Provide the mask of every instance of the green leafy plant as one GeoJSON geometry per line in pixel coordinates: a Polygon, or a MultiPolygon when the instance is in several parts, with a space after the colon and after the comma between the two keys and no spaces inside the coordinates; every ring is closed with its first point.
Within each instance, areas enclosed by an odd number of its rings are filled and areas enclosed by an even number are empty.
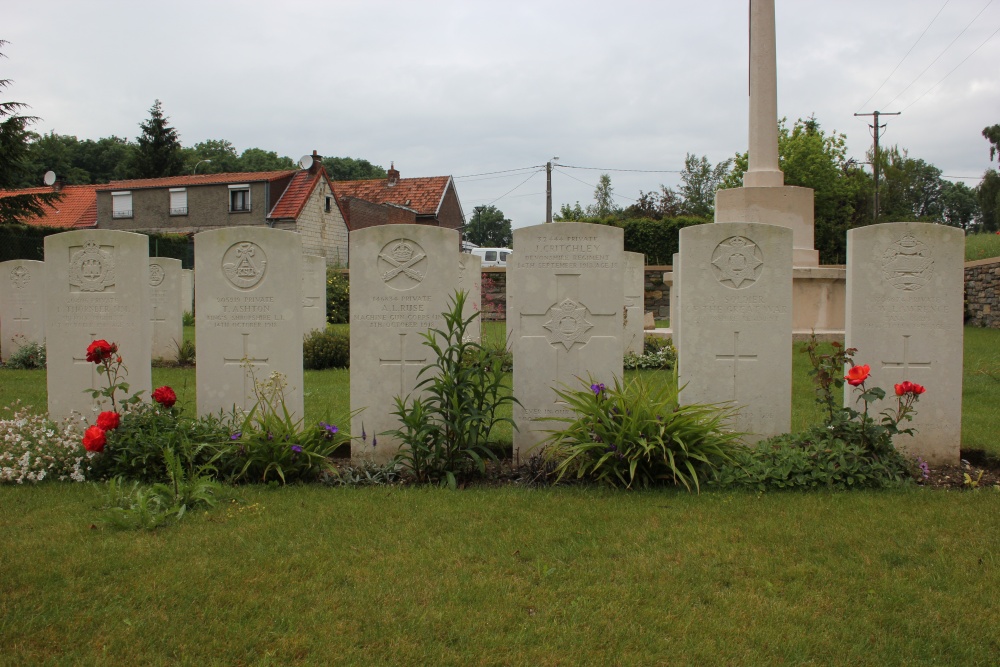
{"type": "Polygon", "coordinates": [[[194,314],[190,311],[184,311],[182,315],[182,326],[195,326],[195,318],[194,314]]]}
{"type": "Polygon", "coordinates": [[[653,336],[646,336],[644,340],[644,350],[642,355],[636,355],[630,352],[625,354],[623,364],[624,368],[628,370],[644,369],[657,370],[668,370],[673,368],[676,362],[676,351],[670,340],[653,336]]]}
{"type": "Polygon", "coordinates": [[[577,390],[566,388],[556,389],[556,395],[576,414],[572,416],[545,418],[567,424],[563,430],[552,430],[544,442],[546,459],[556,462],[555,474],[557,482],[569,475],[627,488],[667,484],[681,485],[690,490],[699,490],[701,482],[730,457],[738,444],[739,434],[728,429],[726,424],[733,414],[730,408],[703,404],[679,405],[676,385],[654,389],[638,377],[625,384],[615,377],[612,388],[591,380],[581,381],[584,387],[577,390]]]}
{"type": "Polygon", "coordinates": [[[334,266],[328,266],[326,279],[327,285],[326,291],[327,309],[327,321],[332,324],[345,323],[349,321],[350,301],[350,284],[348,274],[334,266]]]}
{"type": "Polygon", "coordinates": [[[350,364],[350,339],[349,335],[328,330],[315,330],[306,336],[303,343],[303,367],[307,369],[348,368],[350,364]]]}
{"type": "Polygon", "coordinates": [[[194,340],[185,340],[178,344],[175,340],[175,345],[177,349],[176,360],[178,366],[194,366],[196,362],[196,348],[194,340]]]}
{"type": "Polygon", "coordinates": [[[513,424],[512,418],[497,416],[500,406],[517,403],[505,383],[504,358],[467,339],[466,330],[479,313],[462,317],[467,293],[458,290],[450,301],[450,309],[442,313],[444,330],[434,329],[423,333],[424,343],[433,353],[434,362],[420,370],[414,394],[406,397],[396,396],[394,413],[399,419],[401,427],[388,432],[405,444],[395,461],[419,482],[442,483],[456,489],[458,476],[474,465],[482,475],[485,471],[484,458],[496,459],[488,444],[488,438],[494,426],[502,422],[513,424]]]}
{"type": "Polygon", "coordinates": [[[8,358],[4,365],[8,368],[30,370],[46,368],[46,350],[45,345],[36,341],[28,341],[23,334],[15,334],[11,340],[14,344],[19,346],[8,358]]]}

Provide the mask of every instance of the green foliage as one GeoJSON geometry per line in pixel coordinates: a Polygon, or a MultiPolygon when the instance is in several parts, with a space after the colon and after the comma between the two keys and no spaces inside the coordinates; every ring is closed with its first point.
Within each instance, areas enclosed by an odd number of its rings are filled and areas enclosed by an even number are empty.
{"type": "Polygon", "coordinates": [[[513,239],[510,219],[504,217],[503,212],[494,205],[475,207],[473,214],[465,230],[465,240],[482,247],[511,247],[513,239]]]}
{"type": "Polygon", "coordinates": [[[485,470],[484,457],[496,458],[488,445],[488,438],[494,426],[502,421],[514,425],[510,417],[498,417],[498,408],[519,402],[506,390],[502,357],[490,353],[480,345],[467,339],[466,330],[479,313],[463,318],[466,293],[460,290],[452,297],[450,310],[443,313],[444,330],[435,329],[422,333],[424,343],[433,353],[435,361],[421,369],[414,396],[395,396],[396,409],[392,413],[399,418],[401,428],[388,432],[405,444],[396,461],[420,483],[441,483],[456,488],[456,476],[466,472],[473,463],[482,474],[485,470]]]}
{"type": "Polygon", "coordinates": [[[67,185],[101,184],[132,177],[131,171],[136,145],[123,138],[112,136],[95,140],[81,140],[71,135],[59,135],[53,131],[42,135],[31,133],[27,153],[25,174],[17,187],[36,187],[40,185],[45,172],[52,169],[67,185]]]}
{"type": "Polygon", "coordinates": [[[184,172],[184,156],[181,150],[179,135],[176,130],[168,124],[168,118],[164,116],[160,100],[156,99],[149,111],[151,117],[139,125],[143,131],[137,139],[137,148],[133,155],[133,175],[137,178],[155,178],[179,175],[184,172]]]}
{"type": "Polygon", "coordinates": [[[350,334],[344,334],[327,329],[313,331],[305,337],[303,345],[303,365],[304,369],[320,370],[330,368],[348,368],[350,364],[350,334]]]}
{"type": "Polygon", "coordinates": [[[1000,257],[1000,235],[993,233],[978,233],[966,235],[965,252],[965,261],[970,261],[998,257],[1000,257]]]}
{"type": "Polygon", "coordinates": [[[4,366],[11,369],[22,369],[26,370],[35,369],[42,369],[46,368],[46,350],[45,345],[36,341],[25,341],[23,334],[17,334],[12,338],[12,342],[16,344],[20,343],[20,347],[13,353],[9,357],[4,366]]]}
{"type": "Polygon", "coordinates": [[[989,169],[984,172],[982,180],[975,190],[981,213],[981,231],[992,232],[1000,231],[1000,171],[989,169]]]}
{"type": "Polygon", "coordinates": [[[196,350],[195,341],[188,339],[178,343],[174,341],[177,348],[176,361],[179,366],[191,366],[195,365],[196,359],[196,350]]]}
{"type": "Polygon", "coordinates": [[[710,219],[714,217],[714,205],[715,193],[729,174],[732,163],[731,159],[720,162],[713,167],[705,155],[699,158],[692,154],[686,154],[684,168],[681,174],[681,184],[679,188],[678,195],[682,202],[680,209],[681,214],[689,216],[710,219]]]}
{"type": "Polygon", "coordinates": [[[670,340],[653,336],[645,336],[643,354],[637,355],[630,352],[624,355],[623,365],[626,370],[636,370],[640,369],[655,370],[669,370],[673,368],[676,361],[676,352],[670,340]]]}
{"type": "Polygon", "coordinates": [[[986,138],[990,145],[989,149],[990,153],[990,162],[1000,154],[1000,124],[995,124],[995,125],[984,128],[982,132],[983,137],[986,138]]]}
{"type": "Polygon", "coordinates": [[[194,314],[190,311],[184,311],[182,315],[182,325],[185,327],[191,327],[195,326],[195,318],[194,314]]]}
{"type": "Polygon", "coordinates": [[[685,227],[713,222],[709,219],[692,217],[684,217],[666,218],[659,220],[640,219],[624,220],[616,224],[624,229],[624,246],[626,251],[644,253],[647,265],[669,265],[673,263],[673,254],[679,252],[679,232],[685,227]]]}
{"type": "Polygon", "coordinates": [[[595,203],[587,207],[587,217],[592,218],[601,218],[616,215],[620,209],[616,204],[614,200],[614,193],[609,174],[601,174],[597,185],[594,192],[594,197],[595,203]]]}
{"type": "Polygon", "coordinates": [[[727,460],[738,443],[739,434],[729,431],[725,424],[732,414],[727,408],[709,405],[679,405],[676,386],[653,388],[637,376],[624,385],[615,377],[613,387],[581,380],[585,388],[577,390],[566,388],[556,390],[556,394],[576,415],[567,417],[552,417],[546,419],[566,423],[565,430],[552,430],[546,441],[545,458],[557,463],[555,474],[558,481],[569,475],[627,488],[667,484],[682,485],[688,490],[699,490],[702,482],[727,460]]]}
{"type": "Polygon", "coordinates": [[[82,482],[90,475],[92,455],[84,451],[80,443],[81,431],[86,426],[79,417],[68,418],[61,423],[52,422],[44,414],[33,414],[29,406],[23,405],[19,400],[10,406],[4,406],[0,419],[0,484],[7,483],[19,484],[34,483],[50,480],[82,482]]]}
{"type": "Polygon", "coordinates": [[[327,309],[327,321],[332,324],[348,323],[350,314],[350,286],[349,275],[340,269],[330,266],[327,270],[327,285],[326,289],[327,309]]]}
{"type": "Polygon", "coordinates": [[[346,157],[323,157],[322,162],[323,166],[332,181],[382,179],[387,178],[387,172],[382,166],[371,164],[368,160],[346,157]]]}

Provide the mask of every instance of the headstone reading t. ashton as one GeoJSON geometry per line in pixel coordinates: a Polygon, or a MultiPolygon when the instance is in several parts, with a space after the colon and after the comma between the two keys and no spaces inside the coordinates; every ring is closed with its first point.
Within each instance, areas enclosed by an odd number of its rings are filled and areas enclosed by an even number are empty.
{"type": "Polygon", "coordinates": [[[142,234],[104,230],[80,230],[47,236],[44,241],[47,284],[46,317],[47,377],[49,417],[56,421],[76,411],[91,419],[95,412],[110,408],[110,401],[102,398],[95,401],[85,390],[107,387],[107,379],[97,374],[94,364],[86,360],[86,348],[96,338],[117,344],[127,370],[130,396],[142,391],[147,399],[151,390],[151,332],[148,278],[148,237],[142,234]]]}
{"type": "Polygon", "coordinates": [[[352,422],[352,458],[386,463],[398,452],[401,443],[383,432],[399,428],[398,419],[392,414],[397,396],[405,398],[413,393],[419,371],[433,361],[421,334],[433,328],[443,329],[441,313],[446,310],[459,282],[459,262],[455,255],[460,243],[456,230],[417,225],[395,224],[365,228],[350,232],[351,280],[350,320],[352,333],[350,371],[352,422]]]}
{"type": "Polygon", "coordinates": [[[285,406],[295,419],[304,417],[303,396],[301,273],[301,237],[294,232],[254,227],[232,227],[195,234],[195,256],[198,285],[196,296],[197,364],[197,402],[199,415],[231,411],[234,407],[249,411],[258,401],[258,384],[267,382],[274,372],[280,373],[287,384],[283,391],[285,406]]]}
{"type": "MultiPolygon", "coordinates": [[[[927,392],[919,397],[913,422],[903,422],[917,431],[911,436],[901,436],[894,442],[910,453],[934,463],[958,464],[960,457],[962,412],[963,346],[964,233],[959,229],[938,224],[899,222],[868,226],[848,231],[846,346],[856,348],[855,364],[868,364],[872,370],[868,386],[878,386],[887,392],[885,401],[873,407],[875,413],[896,405],[894,385],[907,381],[923,385],[927,392]]],[[[845,384],[845,404],[856,407],[857,391],[845,384]]]]}
{"type": "Polygon", "coordinates": [[[152,358],[157,359],[176,359],[180,346],[183,341],[182,301],[183,297],[181,260],[161,257],[149,258],[149,271],[150,313],[152,333],[152,358]]]}
{"type": "Polygon", "coordinates": [[[746,434],[745,443],[790,431],[791,408],[791,341],[792,232],[789,228],[751,223],[717,223],[684,228],[680,235],[680,261],[684,273],[679,292],[681,335],[678,352],[682,403],[730,403],[740,409],[733,428],[746,434]]]}
{"type": "Polygon", "coordinates": [[[589,376],[596,383],[611,384],[623,371],[623,331],[624,277],[623,230],[613,227],[584,223],[538,224],[515,230],[513,264],[507,267],[508,292],[518,295],[513,304],[508,303],[508,319],[513,319],[514,394],[522,405],[514,407],[515,432],[513,449],[515,458],[526,459],[547,435],[544,431],[558,429],[561,422],[543,421],[544,417],[572,415],[571,410],[558,400],[553,388],[579,389],[589,376]]]}
{"type": "Polygon", "coordinates": [[[32,343],[45,344],[44,312],[46,288],[45,284],[44,261],[18,259],[0,263],[0,345],[0,352],[5,363],[23,344],[32,343]]]}

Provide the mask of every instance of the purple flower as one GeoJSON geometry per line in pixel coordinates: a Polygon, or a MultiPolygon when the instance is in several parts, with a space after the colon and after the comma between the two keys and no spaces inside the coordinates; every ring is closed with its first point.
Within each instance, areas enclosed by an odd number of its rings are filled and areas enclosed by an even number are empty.
{"type": "Polygon", "coordinates": [[[373,439],[372,446],[374,449],[377,445],[377,436],[373,435],[373,439]]]}
{"type": "Polygon", "coordinates": [[[330,434],[336,434],[339,430],[337,426],[329,424],[324,422],[320,422],[319,425],[330,434]]]}
{"type": "Polygon", "coordinates": [[[606,388],[604,383],[600,383],[598,384],[593,384],[590,386],[591,390],[595,393],[595,396],[600,396],[604,391],[605,393],[606,388]]]}
{"type": "Polygon", "coordinates": [[[267,434],[267,440],[273,440],[273,434],[269,432],[267,434]]]}
{"type": "Polygon", "coordinates": [[[234,441],[238,440],[242,437],[242,433],[241,431],[237,431],[230,436],[230,439],[234,441]]]}
{"type": "Polygon", "coordinates": [[[291,446],[291,450],[295,453],[297,454],[302,452],[303,451],[302,447],[296,444],[291,446]]]}
{"type": "Polygon", "coordinates": [[[362,432],[361,437],[364,443],[367,441],[367,436],[365,431],[364,424],[362,424],[362,432]]]}
{"type": "Polygon", "coordinates": [[[929,467],[926,461],[920,458],[918,458],[919,463],[919,467],[921,471],[922,476],[925,480],[929,478],[929,467]]]}

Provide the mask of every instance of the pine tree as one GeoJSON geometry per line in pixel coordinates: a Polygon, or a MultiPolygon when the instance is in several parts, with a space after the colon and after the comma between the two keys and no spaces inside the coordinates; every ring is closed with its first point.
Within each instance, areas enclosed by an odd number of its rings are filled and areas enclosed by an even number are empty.
{"type": "Polygon", "coordinates": [[[181,175],[184,170],[184,159],[177,130],[167,124],[168,120],[163,113],[161,103],[157,98],[150,110],[150,118],[139,126],[143,132],[137,139],[138,146],[135,154],[132,172],[136,178],[155,178],[181,175]]]}
{"type": "MultiPolygon", "coordinates": [[[[25,162],[28,151],[28,134],[27,127],[38,118],[31,116],[22,116],[18,112],[28,106],[24,103],[11,101],[0,101],[0,188],[15,188],[20,180],[26,167],[25,162]]],[[[35,216],[43,214],[46,205],[59,199],[61,194],[54,192],[40,194],[25,194],[0,197],[0,224],[18,223],[35,216]]],[[[12,81],[8,79],[0,79],[0,92],[10,86],[12,81]]],[[[8,41],[0,40],[0,48],[6,45],[8,41]]],[[[6,57],[1,52],[0,57],[6,57]]]]}

